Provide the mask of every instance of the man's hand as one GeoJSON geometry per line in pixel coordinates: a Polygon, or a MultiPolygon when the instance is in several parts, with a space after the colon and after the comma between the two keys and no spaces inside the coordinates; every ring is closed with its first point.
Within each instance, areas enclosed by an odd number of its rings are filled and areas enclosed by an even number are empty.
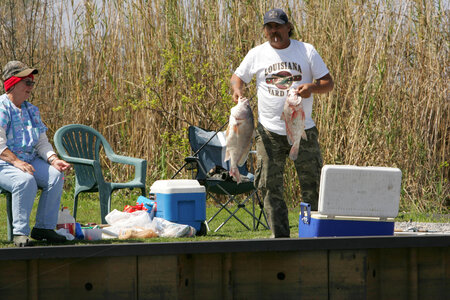
{"type": "Polygon", "coordinates": [[[297,89],[297,94],[303,98],[308,98],[311,96],[314,84],[310,83],[311,84],[301,84],[297,89]]]}
{"type": "Polygon", "coordinates": [[[233,74],[230,81],[232,90],[233,90],[233,101],[236,103],[238,103],[238,99],[241,97],[243,97],[243,92],[242,92],[244,85],[244,83],[237,75],[233,74]]]}
{"type": "Polygon", "coordinates": [[[297,91],[298,95],[299,95],[303,98],[308,98],[310,97],[312,93],[326,93],[332,90],[334,85],[333,79],[332,78],[330,74],[329,73],[319,79],[314,83],[308,83],[299,85],[297,91]]]}

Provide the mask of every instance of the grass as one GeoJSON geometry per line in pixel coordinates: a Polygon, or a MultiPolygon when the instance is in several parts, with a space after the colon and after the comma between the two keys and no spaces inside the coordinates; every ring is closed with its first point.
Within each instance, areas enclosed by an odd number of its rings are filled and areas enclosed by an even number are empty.
{"type": "MultiPolygon", "coordinates": [[[[211,229],[206,236],[191,238],[159,238],[132,240],[123,241],[119,240],[85,241],[73,241],[65,243],[67,244],[79,244],[112,243],[135,242],[160,242],[183,241],[205,241],[220,240],[243,239],[250,239],[269,238],[272,233],[268,230],[259,229],[254,231],[249,231],[233,218],[216,233],[212,231],[228,217],[227,213],[223,211],[210,223],[211,229]]],[[[95,223],[100,224],[100,213],[98,201],[93,194],[90,196],[85,194],[80,197],[77,216],[77,222],[82,224],[91,223],[95,223]]],[[[128,204],[133,205],[139,195],[138,191],[129,193],[122,191],[118,191],[113,196],[112,209],[123,210],[124,206],[128,204]]],[[[0,247],[13,247],[13,245],[7,241],[6,222],[6,202],[2,196],[0,199],[0,247]]],[[[291,237],[298,236],[298,212],[293,210],[289,213],[291,228],[291,237]]],[[[241,209],[236,215],[246,224],[252,228],[252,218],[241,209]]],[[[71,193],[65,193],[61,202],[62,206],[68,206],[72,212],[73,201],[71,193]]],[[[219,209],[212,204],[207,205],[207,217],[211,216],[219,209]]],[[[34,220],[37,207],[37,200],[34,205],[31,217],[31,224],[34,224],[34,220]]],[[[38,242],[37,245],[45,245],[45,243],[38,242]]],[[[251,205],[248,205],[247,209],[251,210],[251,205]]]]}
{"type": "MultiPolygon", "coordinates": [[[[187,238],[161,238],[141,239],[119,240],[118,239],[97,241],[67,241],[65,245],[107,244],[116,243],[146,242],[203,241],[249,239],[259,239],[270,238],[271,232],[260,227],[256,230],[249,231],[233,218],[227,223],[217,232],[212,231],[229,216],[226,212],[222,211],[210,224],[211,229],[206,236],[187,238]]],[[[95,194],[88,195],[84,193],[79,201],[77,222],[82,224],[91,223],[95,223],[100,224],[100,214],[98,201],[95,194]]],[[[430,222],[450,222],[448,215],[419,214],[418,213],[400,212],[396,220],[399,222],[407,221],[430,222]]],[[[133,205],[139,195],[137,191],[128,192],[124,191],[119,191],[113,194],[112,208],[122,211],[124,206],[128,204],[133,205]]],[[[14,245],[7,240],[6,223],[6,201],[4,201],[4,197],[0,197],[0,247],[14,247],[14,245]]],[[[292,239],[298,236],[299,208],[294,208],[289,210],[289,220],[292,239]]],[[[64,193],[61,205],[69,207],[72,212],[73,197],[72,193],[64,193]]],[[[241,209],[236,215],[246,224],[252,228],[252,218],[245,212],[241,209]]],[[[208,202],[207,209],[207,218],[213,215],[219,208],[208,202]]],[[[38,201],[36,200],[32,212],[30,224],[34,225],[34,220],[38,201]]],[[[36,242],[36,245],[47,245],[43,242],[36,242]]],[[[251,210],[251,205],[247,205],[247,209],[251,210]]],[[[230,210],[236,209],[233,205],[230,210]]]]}

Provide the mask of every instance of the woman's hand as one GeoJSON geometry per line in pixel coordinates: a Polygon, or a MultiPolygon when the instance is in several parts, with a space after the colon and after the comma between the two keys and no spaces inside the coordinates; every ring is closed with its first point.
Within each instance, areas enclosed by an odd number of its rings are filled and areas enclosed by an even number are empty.
{"type": "Polygon", "coordinates": [[[35,171],[34,167],[30,164],[24,161],[17,159],[13,162],[13,166],[23,171],[24,172],[28,173],[32,175],[35,171]]]}
{"type": "Polygon", "coordinates": [[[65,161],[58,158],[52,161],[51,165],[59,171],[61,172],[66,170],[70,169],[71,165],[65,161]]]}
{"type": "Polygon", "coordinates": [[[0,159],[9,163],[15,167],[23,171],[32,175],[35,171],[34,167],[30,164],[26,162],[21,160],[11,151],[7,148],[1,153],[0,154],[0,159]]]}

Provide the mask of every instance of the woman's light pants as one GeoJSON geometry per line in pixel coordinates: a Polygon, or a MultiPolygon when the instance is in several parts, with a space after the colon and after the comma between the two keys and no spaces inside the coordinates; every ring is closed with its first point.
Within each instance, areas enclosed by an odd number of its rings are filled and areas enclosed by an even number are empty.
{"type": "Polygon", "coordinates": [[[0,186],[12,193],[13,235],[30,235],[30,227],[29,220],[33,205],[38,189],[41,188],[42,190],[37,209],[35,227],[45,229],[55,229],[57,222],[59,206],[63,188],[64,178],[64,174],[56,169],[40,158],[36,157],[30,163],[34,168],[36,172],[32,175],[0,160],[0,186]]]}

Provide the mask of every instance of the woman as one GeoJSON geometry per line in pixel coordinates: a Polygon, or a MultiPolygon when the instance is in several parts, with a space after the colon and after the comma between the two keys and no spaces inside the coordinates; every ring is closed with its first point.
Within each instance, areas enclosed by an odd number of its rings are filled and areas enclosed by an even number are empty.
{"type": "Polygon", "coordinates": [[[57,222],[59,205],[63,187],[63,171],[69,168],[70,164],[58,158],[47,138],[46,133],[47,129],[41,120],[38,108],[26,101],[30,97],[34,84],[34,74],[38,73],[38,69],[30,68],[20,61],[9,61],[3,69],[3,80],[6,93],[0,96],[0,186],[12,193],[13,232],[15,245],[20,247],[31,246],[29,237],[30,231],[29,219],[38,188],[42,189],[36,216],[36,222],[30,237],[37,240],[46,240],[51,243],[65,242],[65,237],[57,234],[54,230],[57,222]]]}

